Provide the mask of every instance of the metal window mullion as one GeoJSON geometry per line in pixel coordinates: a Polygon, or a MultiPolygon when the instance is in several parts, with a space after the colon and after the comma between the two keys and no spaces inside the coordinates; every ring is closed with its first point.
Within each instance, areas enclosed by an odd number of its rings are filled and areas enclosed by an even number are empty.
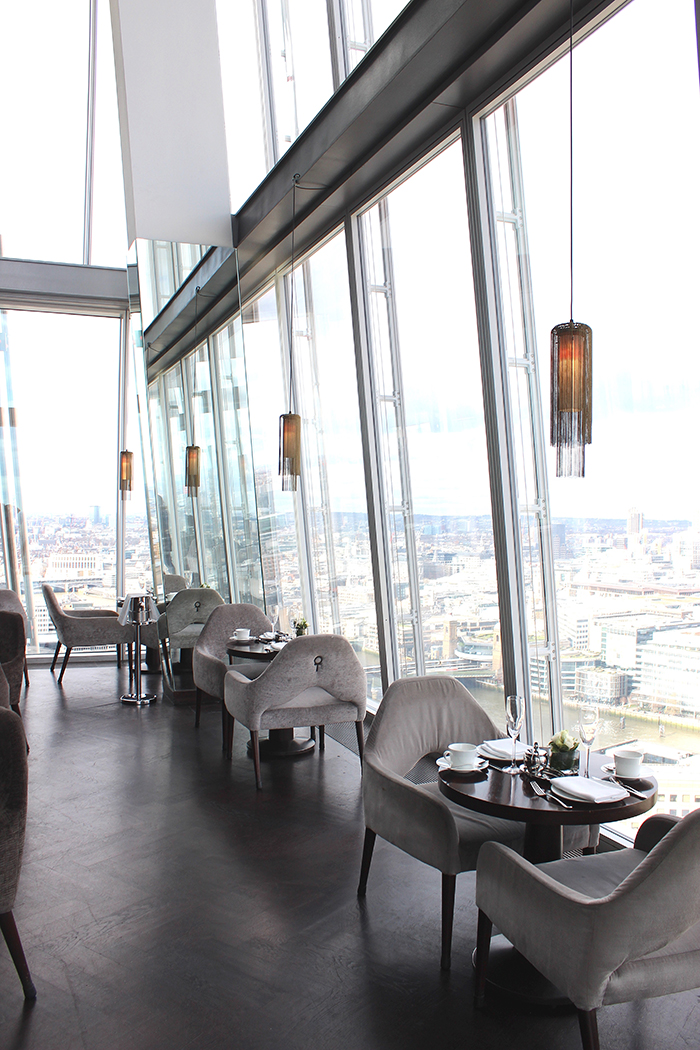
{"type": "Polygon", "coordinates": [[[125,533],[126,503],[121,498],[119,487],[120,465],[120,451],[125,449],[126,433],[126,403],[128,383],[128,329],[127,316],[125,312],[120,318],[117,420],[117,469],[115,478],[117,507],[116,520],[116,588],[118,596],[125,596],[125,533]]]}
{"type": "Polygon", "coordinates": [[[97,0],[90,0],[89,15],[88,81],[86,124],[86,155],[84,189],[83,265],[91,265],[92,239],[94,160],[96,81],[97,21],[97,0]]]}
{"type": "Polygon", "coordinates": [[[221,402],[221,388],[213,337],[209,337],[207,341],[212,407],[212,420],[214,435],[214,448],[216,459],[216,472],[218,483],[218,509],[223,533],[225,563],[223,567],[228,584],[230,602],[239,602],[235,547],[233,540],[228,509],[231,504],[231,495],[228,484],[227,461],[221,402]]]}
{"type": "Polygon", "coordinates": [[[399,659],[394,605],[391,599],[391,562],[381,463],[380,423],[377,417],[376,382],[370,349],[370,330],[366,289],[368,285],[363,249],[360,217],[347,215],[345,222],[345,233],[350,285],[350,296],[356,364],[356,371],[367,505],[382,688],[383,693],[399,676],[399,659]]]}
{"type": "Polygon", "coordinates": [[[516,102],[514,98],[505,103],[504,112],[514,210],[521,218],[515,226],[518,272],[520,287],[524,344],[530,365],[527,372],[536,493],[540,511],[537,517],[540,551],[543,575],[543,599],[545,607],[546,643],[549,651],[550,681],[550,697],[554,732],[564,727],[561,682],[561,666],[557,611],[554,559],[551,538],[550,508],[546,462],[544,420],[539,376],[534,307],[525,216],[523,181],[517,118],[516,102]]]}
{"type": "Polygon", "coordinates": [[[347,33],[343,0],[326,0],[328,23],[333,85],[334,92],[346,78],[349,72],[346,43],[347,33]]]}
{"type": "Polygon", "coordinates": [[[134,339],[133,330],[138,314],[130,312],[129,319],[131,349],[136,391],[138,424],[141,447],[141,456],[144,479],[144,492],[146,504],[147,523],[154,593],[160,593],[163,581],[162,550],[156,502],[157,496],[156,474],[152,433],[150,422],[150,411],[145,362],[141,340],[134,339]]]}
{"type": "Polygon", "coordinates": [[[271,54],[266,0],[255,0],[256,22],[261,95],[265,141],[266,165],[268,171],[273,167],[279,158],[278,151],[278,142],[275,111],[273,82],[271,66],[271,54]]]}
{"type": "MultiPolygon", "coordinates": [[[[317,633],[318,618],[317,616],[315,583],[312,570],[312,555],[308,524],[308,504],[303,470],[296,491],[293,495],[299,560],[299,567],[303,612],[309,620],[312,633],[317,633]]],[[[296,366],[294,367],[290,392],[290,354],[289,333],[294,327],[294,318],[289,325],[290,309],[290,281],[294,279],[291,272],[285,277],[279,277],[275,283],[276,296],[283,369],[283,383],[285,391],[285,406],[291,405],[292,411],[296,411],[299,401],[297,394],[296,366]]]]}
{"type": "Polygon", "coordinates": [[[392,251],[389,228],[388,201],[384,198],[378,202],[378,210],[383,264],[385,273],[388,328],[393,382],[395,395],[394,408],[396,421],[398,457],[402,498],[402,510],[406,542],[406,556],[410,597],[416,673],[422,676],[425,672],[419,576],[416,546],[405,415],[402,375],[396,307],[392,251]]]}
{"type": "Polygon", "coordinates": [[[498,279],[497,235],[488,174],[487,146],[483,121],[477,117],[466,121],[463,137],[473,276],[481,366],[499,604],[504,685],[506,695],[516,693],[526,698],[526,737],[532,741],[532,713],[528,663],[527,623],[512,422],[508,382],[508,360],[498,279]]]}
{"type": "MultiPolygon", "coordinates": [[[[184,566],[176,496],[176,480],[171,431],[168,386],[166,380],[167,373],[163,373],[157,380],[159,392],[159,402],[163,409],[162,418],[162,430],[164,470],[165,482],[168,490],[166,494],[166,506],[169,518],[171,549],[171,558],[175,558],[174,565],[182,572],[184,566]]],[[[161,532],[161,549],[163,549],[163,537],[161,532]]]]}

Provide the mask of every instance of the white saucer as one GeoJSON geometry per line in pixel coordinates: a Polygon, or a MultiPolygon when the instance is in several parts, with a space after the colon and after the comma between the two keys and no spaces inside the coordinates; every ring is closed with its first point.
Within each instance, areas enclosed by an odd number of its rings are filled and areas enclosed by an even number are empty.
{"type": "Polygon", "coordinates": [[[442,756],[435,761],[439,771],[443,771],[448,770],[454,773],[463,774],[471,774],[480,772],[488,767],[488,760],[485,758],[479,758],[474,766],[469,768],[452,768],[450,762],[442,756]]]}
{"type": "Polygon", "coordinates": [[[601,767],[604,773],[612,774],[617,777],[617,779],[624,781],[626,780],[633,781],[641,779],[646,779],[652,775],[650,767],[646,765],[640,766],[640,772],[636,775],[632,777],[627,777],[616,773],[614,763],[606,764],[601,767]]]}

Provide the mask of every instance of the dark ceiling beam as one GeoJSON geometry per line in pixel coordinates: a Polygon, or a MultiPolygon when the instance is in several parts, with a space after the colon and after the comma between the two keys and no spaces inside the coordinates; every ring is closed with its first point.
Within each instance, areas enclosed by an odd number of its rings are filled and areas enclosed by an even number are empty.
{"type": "MultiPolygon", "coordinates": [[[[356,208],[396,173],[398,169],[466,110],[491,98],[541,63],[568,39],[570,0],[412,0],[233,218],[234,243],[239,246],[240,296],[244,302],[289,261],[290,248],[292,175],[301,174],[297,196],[297,252],[301,253],[341,223],[348,208],[356,208]]],[[[239,294],[234,253],[213,248],[144,333],[150,379],[172,364],[195,346],[195,322],[198,341],[224,323],[239,307],[239,294]]],[[[596,22],[621,4],[620,0],[575,0],[575,27],[596,22]]]]}

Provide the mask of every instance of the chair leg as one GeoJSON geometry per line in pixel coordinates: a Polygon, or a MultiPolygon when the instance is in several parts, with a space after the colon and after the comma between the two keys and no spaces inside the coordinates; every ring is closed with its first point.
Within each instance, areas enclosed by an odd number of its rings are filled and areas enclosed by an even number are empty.
{"type": "Polygon", "coordinates": [[[28,672],[28,666],[26,657],[25,655],[24,666],[24,673],[25,685],[28,687],[30,683],[28,672]]]}
{"type": "Polygon", "coordinates": [[[201,707],[201,698],[202,694],[200,688],[196,686],[196,696],[195,719],[195,728],[198,728],[200,723],[201,707]]]}
{"type": "Polygon", "coordinates": [[[0,915],[0,927],[21,982],[23,988],[25,999],[30,1000],[36,999],[37,994],[30,973],[14,918],[13,913],[9,911],[0,915]]]}
{"type": "Polygon", "coordinates": [[[314,741],[316,741],[316,727],[311,725],[310,730],[310,738],[314,741]]]}
{"type": "Polygon", "coordinates": [[[172,671],[166,639],[161,639],[161,646],[163,657],[164,665],[167,672],[172,680],[172,671]]]}
{"type": "Polygon", "coordinates": [[[232,760],[232,754],[234,730],[234,718],[228,711],[224,703],[224,748],[227,760],[232,760]]]}
{"type": "Polygon", "coordinates": [[[121,655],[122,657],[121,648],[121,643],[116,643],[116,657],[117,669],[120,669],[121,665],[121,655]]]}
{"type": "Polygon", "coordinates": [[[486,980],[492,930],[492,922],[484,912],[479,910],[478,917],[475,972],[474,1006],[478,1009],[484,1006],[485,998],[486,980]]]}
{"type": "Polygon", "coordinates": [[[600,1050],[596,1011],[595,1009],[588,1011],[581,1009],[577,1009],[580,1030],[583,1048],[583,1050],[600,1050]]]}
{"type": "Polygon", "coordinates": [[[442,943],[441,966],[442,970],[449,970],[451,965],[451,950],[456,883],[456,875],[442,873],[442,943]]]}
{"type": "Polygon", "coordinates": [[[361,866],[360,878],[357,893],[358,897],[364,897],[366,894],[367,881],[376,838],[376,833],[368,827],[366,827],[361,866]]]}
{"type": "Polygon", "coordinates": [[[325,725],[318,725],[319,737],[319,750],[321,751],[325,750],[325,725]]]}
{"type": "Polygon", "coordinates": [[[53,672],[54,670],[62,643],[59,641],[57,644],[53,659],[50,667],[50,671],[53,672]]]}
{"type": "Polygon", "coordinates": [[[60,675],[59,673],[58,684],[61,685],[62,681],[67,665],[71,651],[72,651],[72,647],[67,647],[63,660],[60,675]]]}
{"type": "Polygon", "coordinates": [[[356,731],[359,755],[361,764],[363,762],[364,754],[364,728],[362,720],[359,720],[355,723],[356,727],[356,731]]]}
{"type": "Polygon", "coordinates": [[[259,732],[250,730],[251,739],[254,765],[256,781],[256,787],[258,790],[262,790],[262,785],[260,763],[259,732]]]}
{"type": "Polygon", "coordinates": [[[21,717],[21,715],[20,706],[18,702],[17,704],[12,704],[10,705],[12,710],[21,717]]]}

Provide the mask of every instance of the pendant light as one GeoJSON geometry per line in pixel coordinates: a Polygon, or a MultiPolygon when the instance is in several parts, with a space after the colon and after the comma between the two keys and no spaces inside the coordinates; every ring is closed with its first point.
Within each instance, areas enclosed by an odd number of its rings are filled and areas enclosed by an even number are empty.
{"type": "Polygon", "coordinates": [[[551,443],[557,450],[556,477],[583,477],[585,473],[585,445],[591,443],[592,401],[592,332],[590,326],[573,320],[573,29],[574,9],[572,0],[570,4],[569,74],[570,246],[570,321],[553,327],[551,334],[551,443]]]}
{"type": "Polygon", "coordinates": [[[123,449],[120,453],[120,476],[119,480],[120,496],[123,501],[131,498],[132,485],[133,481],[133,460],[134,456],[133,452],[123,449]]]}
{"type": "Polygon", "coordinates": [[[296,203],[296,188],[300,176],[297,172],[292,178],[292,210],[291,255],[289,318],[289,411],[280,416],[279,440],[279,473],[282,478],[282,491],[296,491],[301,469],[301,416],[292,412],[293,384],[294,345],[294,270],[296,203]]]}
{"type": "Polygon", "coordinates": [[[200,484],[200,458],[201,450],[199,446],[191,445],[187,445],[185,452],[185,472],[186,494],[192,497],[197,497],[200,484]]]}

